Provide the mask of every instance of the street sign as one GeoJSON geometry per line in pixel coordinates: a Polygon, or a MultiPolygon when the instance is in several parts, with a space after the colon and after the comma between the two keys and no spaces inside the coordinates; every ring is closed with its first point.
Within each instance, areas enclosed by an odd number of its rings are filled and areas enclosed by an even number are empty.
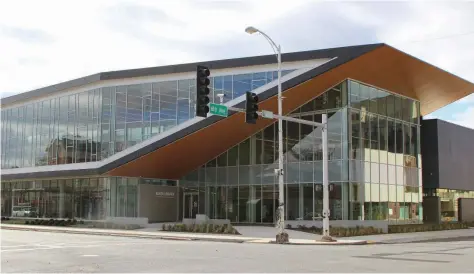
{"type": "Polygon", "coordinates": [[[228,115],[228,107],[223,105],[212,103],[210,105],[210,113],[216,115],[224,117],[227,117],[228,115]]]}
{"type": "Polygon", "coordinates": [[[274,116],[273,112],[265,110],[262,110],[261,114],[263,118],[273,119],[274,117],[274,116]]]}

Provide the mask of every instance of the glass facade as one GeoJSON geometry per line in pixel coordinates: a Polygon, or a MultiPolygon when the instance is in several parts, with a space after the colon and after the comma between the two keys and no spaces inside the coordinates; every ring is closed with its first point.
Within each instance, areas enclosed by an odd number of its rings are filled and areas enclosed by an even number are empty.
{"type": "MultiPolygon", "coordinates": [[[[417,222],[422,221],[419,137],[419,102],[353,81],[344,81],[291,113],[292,117],[321,122],[323,112],[328,114],[328,147],[331,220],[386,220],[390,222],[417,222]]],[[[274,223],[278,199],[278,186],[274,171],[277,167],[277,129],[275,123],[245,140],[181,179],[179,184],[186,192],[199,193],[198,212],[214,218],[228,218],[231,222],[274,223]]],[[[321,128],[283,121],[284,146],[285,206],[287,220],[320,220],[322,209],[322,142],[321,128]]]]}
{"type": "Polygon", "coordinates": [[[1,195],[1,216],[48,218],[74,218],[90,220],[102,220],[108,217],[138,217],[138,190],[139,184],[154,184],[176,186],[175,181],[118,177],[99,177],[95,178],[66,179],[44,180],[37,180],[2,182],[1,195]]]}
{"type": "MultiPolygon", "coordinates": [[[[195,79],[176,80],[99,88],[76,93],[1,110],[1,168],[13,168],[78,163],[99,161],[195,117],[195,79]]],[[[211,78],[211,102],[218,100],[217,94],[225,93],[224,102],[234,99],[277,78],[277,73],[273,71],[265,72],[217,76],[211,78]]],[[[285,70],[283,75],[293,70],[285,70]]]]}
{"type": "Polygon", "coordinates": [[[451,221],[458,221],[459,216],[458,213],[458,198],[474,198],[474,191],[469,191],[446,189],[424,189],[424,196],[435,196],[440,197],[441,209],[441,220],[446,222],[451,221]]]}
{"type": "Polygon", "coordinates": [[[353,186],[358,189],[359,196],[350,201],[350,215],[352,219],[379,220],[388,220],[392,222],[422,222],[422,186],[421,182],[420,125],[419,102],[406,98],[354,81],[349,81],[350,110],[348,110],[349,118],[349,159],[350,181],[353,186]]]}

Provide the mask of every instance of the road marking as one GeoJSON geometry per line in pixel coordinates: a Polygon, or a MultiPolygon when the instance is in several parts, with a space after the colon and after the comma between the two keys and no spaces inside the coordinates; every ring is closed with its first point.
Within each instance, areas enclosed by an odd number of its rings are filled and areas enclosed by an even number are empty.
{"type": "Polygon", "coordinates": [[[87,254],[83,255],[80,256],[84,257],[96,257],[99,255],[90,254],[87,254]]]}
{"type": "MultiPolygon", "coordinates": [[[[36,245],[36,247],[34,248],[25,248],[11,249],[7,249],[1,250],[2,253],[7,252],[25,251],[46,250],[57,249],[78,248],[82,248],[101,247],[112,246],[129,245],[133,245],[138,244],[142,245],[146,244],[149,245],[154,244],[155,246],[158,242],[150,242],[146,243],[140,242],[128,242],[124,243],[106,244],[95,244],[91,245],[86,242],[84,245],[73,245],[53,246],[54,245],[46,246],[36,245]]],[[[178,244],[178,242],[174,242],[173,244],[178,244]]],[[[31,247],[35,246],[32,243],[31,247]]]]}

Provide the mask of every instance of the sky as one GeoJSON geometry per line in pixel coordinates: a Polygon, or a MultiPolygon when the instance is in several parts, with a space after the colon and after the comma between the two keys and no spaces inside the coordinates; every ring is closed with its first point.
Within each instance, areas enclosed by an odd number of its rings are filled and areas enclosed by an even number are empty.
{"type": "MultiPolygon", "coordinates": [[[[58,1],[51,0],[31,1],[0,1],[0,97],[4,97],[104,71],[117,70],[267,54],[273,53],[266,40],[261,37],[246,34],[243,29],[251,25],[263,30],[281,45],[283,53],[288,52],[383,42],[474,83],[474,1],[410,1],[388,2],[351,1],[263,0],[254,1],[156,0],[111,1],[106,0],[58,1]]],[[[442,119],[474,129],[474,93],[425,117],[442,119]]]]}

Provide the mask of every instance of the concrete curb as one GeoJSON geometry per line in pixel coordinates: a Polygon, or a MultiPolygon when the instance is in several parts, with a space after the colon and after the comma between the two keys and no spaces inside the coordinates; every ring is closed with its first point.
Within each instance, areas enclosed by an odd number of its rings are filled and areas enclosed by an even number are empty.
{"type": "Polygon", "coordinates": [[[48,228],[26,227],[18,227],[6,226],[2,225],[0,229],[11,230],[31,231],[42,232],[62,233],[71,234],[95,235],[100,236],[113,236],[135,238],[142,238],[155,239],[168,240],[191,241],[198,241],[219,242],[240,243],[244,243],[250,240],[238,239],[232,239],[208,238],[200,237],[180,236],[148,235],[128,233],[112,232],[106,231],[102,232],[83,230],[85,231],[67,230],[60,230],[48,228]]]}
{"type": "MultiPolygon", "coordinates": [[[[337,242],[326,242],[302,243],[298,243],[292,242],[284,244],[287,245],[322,245],[329,246],[334,245],[338,246],[345,245],[343,246],[350,245],[365,245],[369,244],[368,241],[352,242],[345,242],[341,241],[339,242],[335,241],[337,242]]],[[[276,241],[271,241],[268,243],[272,244],[276,244],[276,241]]]]}
{"type": "MultiPolygon", "coordinates": [[[[162,235],[152,235],[131,233],[127,233],[104,231],[103,232],[97,231],[91,231],[86,229],[82,230],[77,230],[57,229],[46,227],[33,227],[15,226],[1,225],[0,229],[11,230],[31,231],[42,232],[62,233],[71,234],[96,235],[99,236],[111,236],[135,238],[142,238],[164,240],[189,241],[223,242],[228,243],[237,243],[260,244],[276,244],[275,240],[261,239],[256,238],[250,239],[240,239],[218,238],[188,236],[162,235]]],[[[283,245],[339,245],[365,245],[373,243],[376,243],[364,240],[355,241],[340,240],[335,242],[310,241],[306,242],[291,242],[283,245]]]]}

